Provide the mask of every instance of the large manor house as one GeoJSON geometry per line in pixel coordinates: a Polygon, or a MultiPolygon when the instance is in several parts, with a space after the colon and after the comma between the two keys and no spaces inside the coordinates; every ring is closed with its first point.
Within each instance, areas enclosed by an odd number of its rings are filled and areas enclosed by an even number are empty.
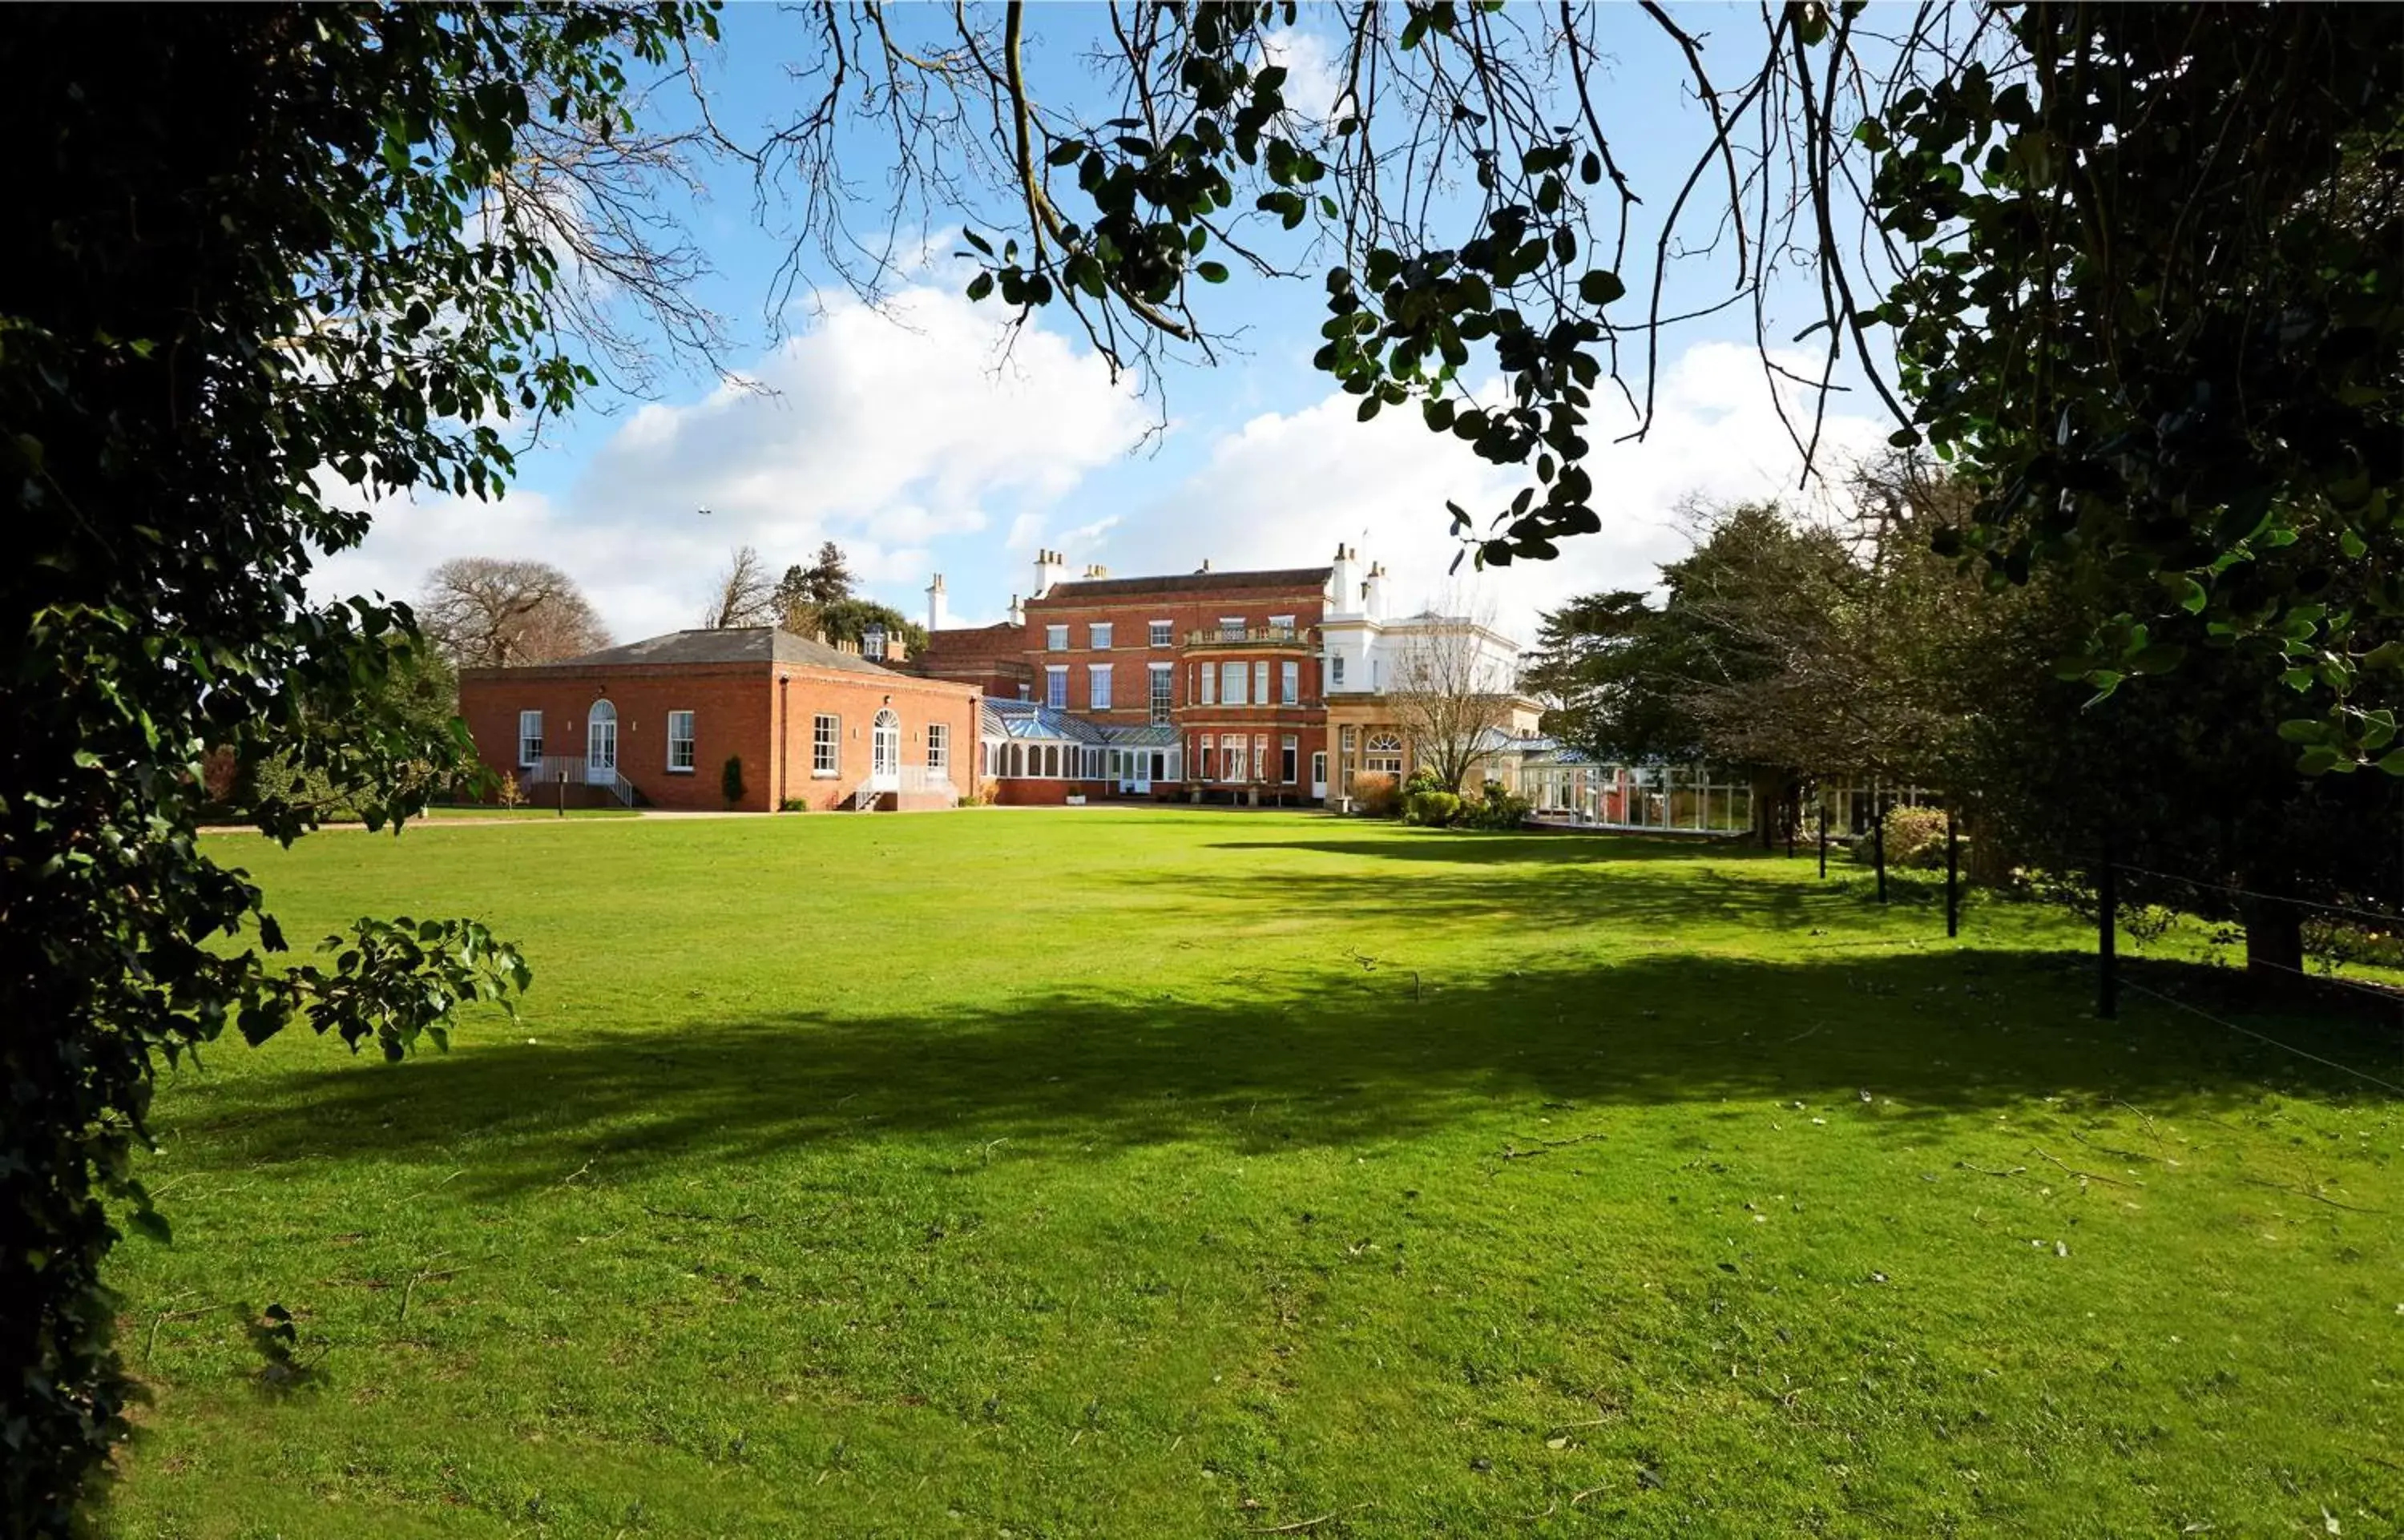
{"type": "Polygon", "coordinates": [[[1344,546],[1321,567],[1115,578],[1095,566],[1073,579],[1058,552],[1038,553],[1032,589],[994,626],[951,626],[941,575],[928,588],[929,645],[917,655],[877,635],[855,649],[764,627],[678,632],[544,665],[462,671],[461,706],[484,763],[529,796],[694,808],[905,808],[952,805],[971,796],[1008,805],[1120,799],[1339,806],[1363,785],[1401,778],[1413,749],[1391,693],[1414,650],[1441,646],[1498,705],[1493,738],[1533,747],[1539,707],[1517,694],[1518,645],[1469,618],[1422,613],[1390,617],[1387,572],[1344,546]]]}

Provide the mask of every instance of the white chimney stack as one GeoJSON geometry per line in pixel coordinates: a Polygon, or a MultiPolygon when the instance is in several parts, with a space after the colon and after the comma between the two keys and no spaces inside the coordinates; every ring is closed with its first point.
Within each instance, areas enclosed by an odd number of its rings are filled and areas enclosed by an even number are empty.
{"type": "Polygon", "coordinates": [[[1370,566],[1363,588],[1363,604],[1364,611],[1371,619],[1384,620],[1386,611],[1386,570],[1380,562],[1370,566]]]}
{"type": "Polygon", "coordinates": [[[1330,609],[1338,613],[1355,613],[1359,603],[1361,576],[1356,549],[1339,543],[1333,564],[1329,585],[1330,609]]]}
{"type": "Polygon", "coordinates": [[[1036,560],[1035,588],[1031,597],[1040,599],[1047,595],[1053,587],[1066,579],[1067,571],[1064,554],[1055,551],[1046,549],[1039,551],[1036,560]]]}
{"type": "Polygon", "coordinates": [[[1025,624],[1025,611],[1020,596],[1013,594],[1011,598],[1008,613],[1009,623],[1014,626],[1025,624]]]}
{"type": "Polygon", "coordinates": [[[927,590],[928,605],[928,629],[930,633],[947,629],[949,621],[945,582],[942,573],[935,573],[927,590]]]}

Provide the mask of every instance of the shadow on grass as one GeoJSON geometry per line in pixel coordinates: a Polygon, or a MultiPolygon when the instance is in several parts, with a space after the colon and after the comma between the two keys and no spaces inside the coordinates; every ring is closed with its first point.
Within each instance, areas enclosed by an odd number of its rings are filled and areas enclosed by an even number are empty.
{"type": "MultiPolygon", "coordinates": [[[[1674,954],[1453,982],[1387,965],[1251,977],[1242,987],[1023,998],[987,1008],[847,1016],[695,1017],[532,1044],[479,1042],[388,1069],[360,1064],[198,1085],[174,1111],[182,1132],[223,1135],[258,1166],[342,1157],[356,1151],[460,1161],[469,1190],[496,1196],[551,1183],[586,1158],[744,1159],[805,1145],[832,1149],[915,1139],[953,1147],[999,1139],[1118,1148],[1187,1141],[1253,1152],[1406,1139],[1473,1119],[1560,1104],[1582,1110],[1738,1099],[1849,1102],[1866,1088],[1881,1098],[1879,1126],[1904,1134],[1947,1113],[2061,1094],[2230,1105],[2274,1088],[2378,1098],[2373,1088],[2167,1009],[2133,1007],[2118,1023],[2090,1018],[2091,961],[2069,954],[1858,951],[1779,962],[1674,954]]],[[[2254,1018],[2257,1027],[2337,1059],[2369,1053],[2365,1025],[2330,1017],[2254,1018]]],[[[2152,969],[2155,983],[2211,970],[2152,969]]]]}

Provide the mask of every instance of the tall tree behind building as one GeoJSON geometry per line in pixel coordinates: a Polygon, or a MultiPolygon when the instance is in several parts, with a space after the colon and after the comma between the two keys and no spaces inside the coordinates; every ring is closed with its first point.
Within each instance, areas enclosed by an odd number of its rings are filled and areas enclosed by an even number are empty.
{"type": "Polygon", "coordinates": [[[430,572],[418,617],[422,629],[457,667],[503,667],[555,661],[608,647],[611,637],[573,580],[555,567],[542,562],[468,556],[446,562],[430,572]]]}

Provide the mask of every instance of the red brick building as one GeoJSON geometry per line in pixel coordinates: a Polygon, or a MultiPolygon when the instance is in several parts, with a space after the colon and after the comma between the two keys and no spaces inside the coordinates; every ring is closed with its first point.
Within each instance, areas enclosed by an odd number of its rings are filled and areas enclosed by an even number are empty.
{"type": "Polygon", "coordinates": [[[811,806],[951,807],[972,784],[980,751],[979,691],[974,685],[898,671],[851,651],[767,627],[678,632],[541,665],[461,670],[459,701],[482,762],[536,801],[609,802],[692,809],[724,808],[724,769],[729,759],[740,760],[742,791],[734,807],[765,812],[797,800],[811,806]]]}
{"type": "Polygon", "coordinates": [[[1038,556],[1035,594],[1000,626],[946,629],[941,577],[929,589],[929,644],[918,665],[933,678],[974,680],[988,693],[981,768],[993,796],[1005,803],[1056,802],[1078,796],[1315,804],[1331,796],[1321,633],[1337,568],[1317,567],[1113,579],[1098,567],[1071,581],[1057,552],[1038,556]]]}

